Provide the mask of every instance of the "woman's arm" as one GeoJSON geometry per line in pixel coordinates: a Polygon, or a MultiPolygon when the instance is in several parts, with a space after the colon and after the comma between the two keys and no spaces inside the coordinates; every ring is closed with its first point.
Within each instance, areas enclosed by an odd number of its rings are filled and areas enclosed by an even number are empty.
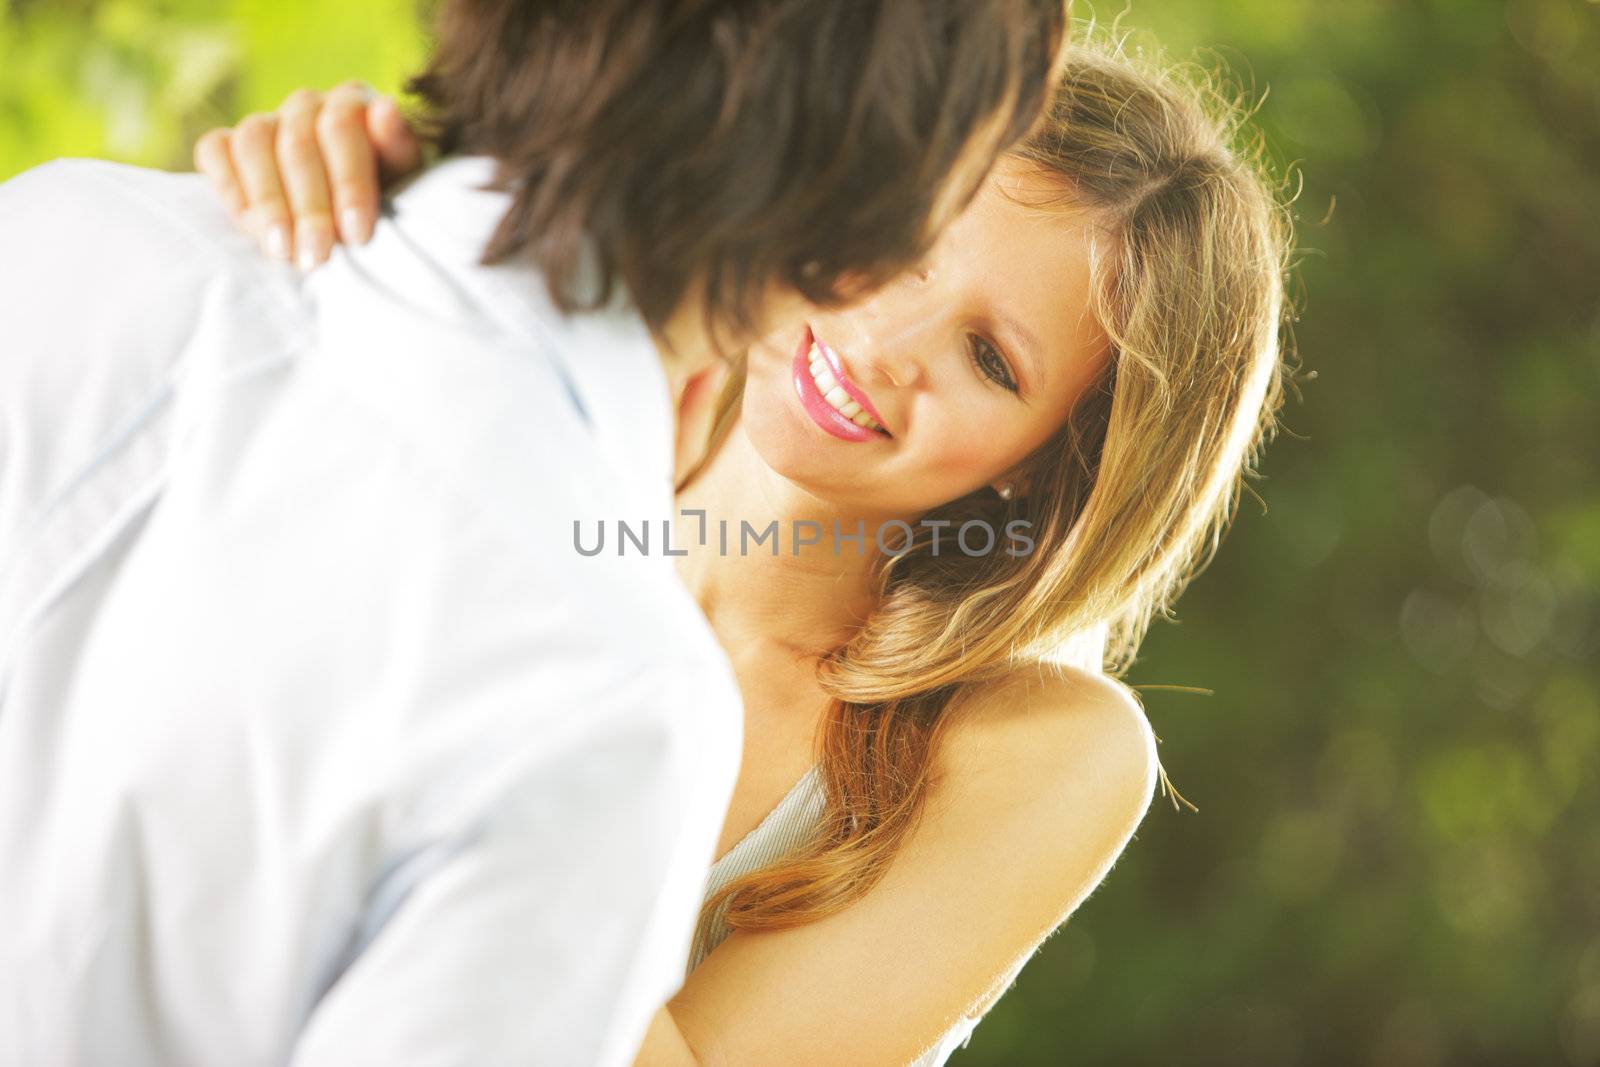
{"type": "Polygon", "coordinates": [[[377,216],[380,186],[415,170],[421,164],[421,146],[391,97],[378,95],[362,83],[350,81],[325,94],[304,88],[291,94],[276,112],[250,114],[235,127],[210,130],[195,145],[196,168],[211,179],[234,218],[260,241],[267,254],[310,268],[326,259],[335,240],[358,244],[369,238],[377,216]]]}
{"type": "Polygon", "coordinates": [[[882,882],[849,908],[819,922],[789,930],[731,934],[690,974],[683,988],[653,1020],[633,1067],[786,1067],[825,1063],[901,1067],[936,1042],[961,1014],[984,1013],[1005,990],[998,983],[1076,909],[1103,880],[1142,820],[1154,792],[1157,764],[1154,740],[1141,709],[1115,682],[1074,669],[1040,668],[1015,673],[966,704],[946,740],[922,821],[882,882]]]}
{"type": "Polygon", "coordinates": [[[633,1067],[709,1067],[710,1061],[700,1056],[689,1046],[680,1026],[668,1008],[664,1007],[656,1012],[649,1025],[644,1041],[633,1063],[633,1067]]]}
{"type": "MultiPolygon", "coordinates": [[[[1109,871],[1148,809],[1158,772],[1154,740],[1139,705],[1115,681],[1076,670],[1036,669],[1015,674],[962,708],[939,761],[924,817],[880,884],[851,906],[819,922],[782,931],[734,932],[693,972],[668,1007],[676,1024],[705,1067],[841,1063],[870,1067],[901,1067],[936,1042],[959,1017],[993,1001],[999,981],[1082,903],[1109,871]]],[[[659,1067],[643,1055],[636,1067],[659,1067]]]]}

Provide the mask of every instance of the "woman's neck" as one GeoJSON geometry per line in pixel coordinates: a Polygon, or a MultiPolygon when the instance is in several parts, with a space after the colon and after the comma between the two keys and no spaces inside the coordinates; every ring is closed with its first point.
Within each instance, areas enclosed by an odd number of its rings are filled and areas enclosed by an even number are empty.
{"type": "Polygon", "coordinates": [[[740,423],[735,423],[721,447],[695,480],[678,492],[674,541],[689,554],[677,559],[679,573],[726,646],[771,645],[805,654],[817,654],[844,643],[855,633],[877,602],[869,578],[879,554],[874,535],[879,525],[896,516],[850,513],[801,489],[769,468],[753,448],[740,423]],[[700,519],[683,511],[704,510],[704,545],[700,519]],[[863,529],[866,535],[859,540],[846,539],[863,529]],[[835,522],[845,537],[834,539],[835,522]]]}

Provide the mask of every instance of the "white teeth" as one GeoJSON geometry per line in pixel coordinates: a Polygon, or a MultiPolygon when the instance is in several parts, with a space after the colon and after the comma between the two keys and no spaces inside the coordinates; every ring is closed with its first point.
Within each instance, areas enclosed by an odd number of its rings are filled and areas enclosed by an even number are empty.
{"type": "Polygon", "coordinates": [[[860,404],[851,398],[838,381],[817,346],[813,344],[810,353],[809,369],[819,391],[827,403],[857,425],[874,430],[882,429],[878,423],[867,414],[860,404]]]}

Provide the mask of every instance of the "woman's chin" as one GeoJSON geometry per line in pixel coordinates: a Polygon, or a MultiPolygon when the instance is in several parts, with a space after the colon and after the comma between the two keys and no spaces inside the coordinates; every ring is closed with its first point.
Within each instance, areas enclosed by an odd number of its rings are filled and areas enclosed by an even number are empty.
{"type": "Polygon", "coordinates": [[[746,411],[743,416],[746,434],[757,457],[770,472],[810,492],[817,493],[839,481],[839,465],[836,457],[829,455],[829,443],[818,434],[808,433],[807,428],[781,418],[761,418],[758,413],[746,411]]]}

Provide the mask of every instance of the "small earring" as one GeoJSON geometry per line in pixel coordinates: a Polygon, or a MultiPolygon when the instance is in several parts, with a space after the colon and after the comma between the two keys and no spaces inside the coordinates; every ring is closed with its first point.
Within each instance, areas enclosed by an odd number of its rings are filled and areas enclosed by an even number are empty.
{"type": "Polygon", "coordinates": [[[999,487],[997,491],[1001,499],[1009,501],[1014,497],[1014,488],[1012,484],[1008,482],[999,487]]]}

